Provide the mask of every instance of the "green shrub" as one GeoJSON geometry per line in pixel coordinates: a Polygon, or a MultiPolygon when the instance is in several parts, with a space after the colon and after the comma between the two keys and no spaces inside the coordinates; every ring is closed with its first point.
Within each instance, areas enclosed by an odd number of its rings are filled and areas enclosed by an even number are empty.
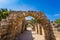
{"type": "Polygon", "coordinates": [[[7,9],[2,9],[1,7],[0,12],[0,22],[3,18],[4,19],[8,16],[9,12],[7,9]]]}
{"type": "Polygon", "coordinates": [[[55,22],[53,23],[60,24],[60,18],[53,21],[55,22]]]}

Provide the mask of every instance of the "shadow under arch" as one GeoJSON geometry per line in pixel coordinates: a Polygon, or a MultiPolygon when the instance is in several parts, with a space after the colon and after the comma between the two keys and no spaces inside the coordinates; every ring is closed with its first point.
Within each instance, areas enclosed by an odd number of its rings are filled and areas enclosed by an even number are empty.
{"type": "Polygon", "coordinates": [[[33,31],[35,31],[35,25],[36,24],[27,22],[25,25],[27,26],[25,26],[25,30],[28,26],[26,25],[30,24],[33,26],[33,31]]]}
{"type": "MultiPolygon", "coordinates": [[[[46,17],[43,12],[36,12],[32,11],[24,12],[20,11],[22,12],[18,11],[12,11],[11,13],[15,15],[15,13],[17,17],[16,18],[16,25],[18,25],[25,17],[30,16],[31,16],[37,19],[40,24],[44,26],[43,27],[45,35],[45,40],[56,40],[53,32],[52,25],[51,27],[50,22],[46,17]]],[[[14,29],[13,31],[15,31],[14,29]]],[[[12,25],[12,27],[13,27],[13,26],[12,25]]]]}

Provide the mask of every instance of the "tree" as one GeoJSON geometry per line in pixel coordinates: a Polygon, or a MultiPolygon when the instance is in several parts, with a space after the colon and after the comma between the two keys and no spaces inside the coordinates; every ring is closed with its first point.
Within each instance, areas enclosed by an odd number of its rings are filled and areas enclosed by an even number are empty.
{"type": "Polygon", "coordinates": [[[57,18],[54,22],[54,23],[59,24],[60,24],[60,17],[58,20],[57,18]]]}
{"type": "Polygon", "coordinates": [[[37,23],[37,19],[33,18],[30,20],[32,23],[37,23]]]}
{"type": "Polygon", "coordinates": [[[9,12],[7,9],[2,9],[1,7],[0,12],[0,21],[8,16],[9,12]]]}

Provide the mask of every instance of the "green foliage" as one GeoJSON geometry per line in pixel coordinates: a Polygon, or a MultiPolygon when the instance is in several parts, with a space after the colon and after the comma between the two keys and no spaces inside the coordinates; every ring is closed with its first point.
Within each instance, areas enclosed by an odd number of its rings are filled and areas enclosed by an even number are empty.
{"type": "Polygon", "coordinates": [[[2,9],[1,7],[0,12],[0,21],[8,16],[9,12],[7,9],[2,9]]]}
{"type": "Polygon", "coordinates": [[[31,20],[32,23],[37,23],[37,19],[33,18],[31,20]]]}
{"type": "Polygon", "coordinates": [[[54,23],[59,24],[60,24],[60,17],[58,20],[57,18],[54,22],[54,23]]]}

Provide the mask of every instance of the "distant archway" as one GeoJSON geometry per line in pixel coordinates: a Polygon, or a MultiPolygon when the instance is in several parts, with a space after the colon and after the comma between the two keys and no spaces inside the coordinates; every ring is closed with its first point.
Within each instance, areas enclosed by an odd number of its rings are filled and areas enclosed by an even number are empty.
{"type": "MultiPolygon", "coordinates": [[[[13,32],[15,32],[16,28],[15,30],[15,26],[17,26],[25,17],[30,16],[31,16],[37,19],[40,24],[44,26],[43,27],[45,35],[45,40],[56,40],[53,32],[52,25],[51,27],[50,22],[46,17],[43,12],[39,12],[31,11],[26,12],[24,11],[12,11],[11,14],[12,20],[11,18],[12,23],[16,23],[17,24],[13,24],[11,28],[13,30],[10,30],[12,35],[14,35],[13,32]]],[[[16,35],[16,34],[15,33],[15,35],[16,35]]]]}
{"type": "Polygon", "coordinates": [[[29,23],[31,26],[29,27],[33,26],[32,27],[35,32],[35,24],[33,23],[26,22],[28,23],[25,24],[27,29],[29,23]]]}

